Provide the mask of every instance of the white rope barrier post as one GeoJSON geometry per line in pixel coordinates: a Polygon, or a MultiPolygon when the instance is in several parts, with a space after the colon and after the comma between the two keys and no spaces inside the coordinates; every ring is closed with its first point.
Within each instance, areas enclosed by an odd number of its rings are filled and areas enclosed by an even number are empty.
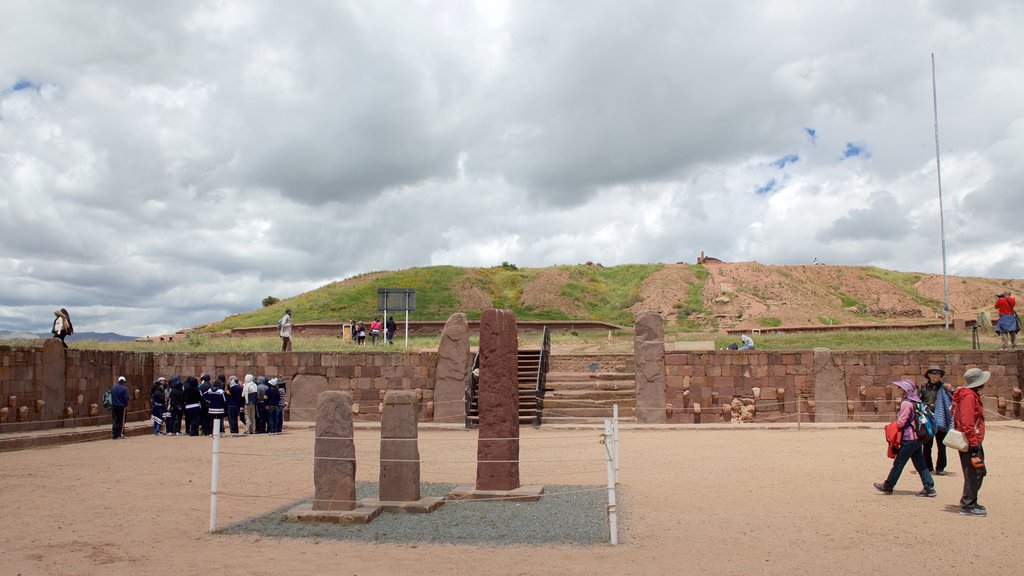
{"type": "Polygon", "coordinates": [[[215,532],[217,524],[217,495],[219,475],[219,460],[220,428],[220,418],[213,420],[213,435],[212,454],[211,477],[210,523],[209,533],[215,532]]]}
{"type": "Polygon", "coordinates": [[[617,520],[614,465],[612,455],[611,439],[612,435],[612,425],[610,419],[605,419],[604,424],[604,434],[606,453],[606,461],[608,489],[608,504],[607,511],[609,523],[610,541],[611,545],[617,545],[617,520]]]}
{"type": "Polygon", "coordinates": [[[613,404],[613,444],[614,448],[613,455],[614,459],[615,483],[618,484],[620,480],[619,438],[619,415],[618,404],[613,404]]]}

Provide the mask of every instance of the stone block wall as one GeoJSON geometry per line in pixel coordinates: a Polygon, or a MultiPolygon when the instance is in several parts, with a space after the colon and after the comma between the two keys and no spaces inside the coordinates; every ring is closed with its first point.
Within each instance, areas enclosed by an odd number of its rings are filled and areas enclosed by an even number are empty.
{"type": "Polygon", "coordinates": [[[237,375],[241,380],[246,373],[286,378],[289,407],[285,415],[292,420],[315,420],[316,396],[323,390],[352,391],[356,419],[379,420],[381,404],[385,390],[418,390],[420,420],[430,420],[437,359],[436,353],[243,353],[158,354],[147,352],[116,352],[70,349],[66,351],[52,349],[53,343],[60,349],[60,342],[50,339],[29,347],[0,346],[0,409],[0,433],[105,424],[109,423],[109,412],[100,405],[102,396],[121,374],[126,377],[131,393],[128,415],[129,422],[149,419],[149,393],[153,381],[160,376],[237,375]]]}
{"type": "Polygon", "coordinates": [[[753,351],[667,352],[665,356],[666,386],[666,403],[671,405],[666,421],[680,423],[717,423],[741,420],[750,417],[759,422],[796,422],[797,401],[803,421],[845,421],[890,422],[900,399],[890,382],[906,377],[920,383],[929,364],[937,364],[945,368],[947,381],[961,386],[963,372],[969,367],[980,367],[993,373],[983,393],[989,417],[1024,418],[1018,395],[1024,381],[1024,356],[1017,352],[980,351],[830,352],[796,351],[775,352],[753,351]],[[837,413],[826,417],[828,407],[837,413]]]}

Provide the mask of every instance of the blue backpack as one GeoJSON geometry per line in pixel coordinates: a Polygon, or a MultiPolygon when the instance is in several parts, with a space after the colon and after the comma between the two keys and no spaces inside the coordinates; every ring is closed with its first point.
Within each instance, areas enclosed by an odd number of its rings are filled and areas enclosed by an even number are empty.
{"type": "Polygon", "coordinates": [[[934,437],[937,429],[934,415],[924,402],[913,402],[914,412],[914,430],[916,431],[918,438],[923,440],[934,437]]]}

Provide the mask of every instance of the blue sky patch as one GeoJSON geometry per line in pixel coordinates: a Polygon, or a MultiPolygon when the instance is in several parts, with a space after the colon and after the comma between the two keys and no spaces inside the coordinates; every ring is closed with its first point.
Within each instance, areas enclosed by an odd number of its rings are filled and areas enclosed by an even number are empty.
{"type": "Polygon", "coordinates": [[[870,158],[871,154],[866,146],[861,145],[850,142],[848,142],[843,153],[843,159],[858,157],[870,158]]]}
{"type": "Polygon", "coordinates": [[[801,159],[798,155],[794,154],[790,154],[777,159],[769,164],[774,168],[780,169],[784,168],[788,164],[792,164],[797,162],[801,159]]]}
{"type": "Polygon", "coordinates": [[[10,89],[9,92],[14,92],[24,90],[31,90],[38,91],[40,88],[40,86],[31,82],[31,81],[22,79],[17,81],[10,89]]]}
{"type": "Polygon", "coordinates": [[[812,144],[816,143],[816,129],[812,128],[804,127],[804,131],[809,138],[812,144]]]}
{"type": "Polygon", "coordinates": [[[764,185],[758,188],[755,192],[758,195],[762,195],[767,194],[771,192],[775,189],[777,185],[777,181],[773,178],[764,185]]]}

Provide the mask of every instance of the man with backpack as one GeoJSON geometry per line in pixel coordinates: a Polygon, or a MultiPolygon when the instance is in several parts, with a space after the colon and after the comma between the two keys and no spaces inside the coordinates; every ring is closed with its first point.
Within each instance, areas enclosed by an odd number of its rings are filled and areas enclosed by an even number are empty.
{"type": "Polygon", "coordinates": [[[915,495],[923,497],[935,497],[937,493],[934,487],[934,481],[925,463],[922,448],[923,435],[934,434],[934,419],[927,410],[917,393],[915,384],[906,378],[892,383],[904,392],[896,422],[898,428],[902,430],[900,447],[887,478],[883,483],[874,483],[874,488],[887,495],[891,495],[908,460],[912,461],[922,481],[923,489],[915,495]]]}
{"type": "Polygon", "coordinates": [[[126,409],[129,403],[130,397],[129,391],[126,385],[126,378],[120,375],[117,382],[111,389],[112,436],[113,440],[124,438],[124,430],[126,415],[126,409]]]}

